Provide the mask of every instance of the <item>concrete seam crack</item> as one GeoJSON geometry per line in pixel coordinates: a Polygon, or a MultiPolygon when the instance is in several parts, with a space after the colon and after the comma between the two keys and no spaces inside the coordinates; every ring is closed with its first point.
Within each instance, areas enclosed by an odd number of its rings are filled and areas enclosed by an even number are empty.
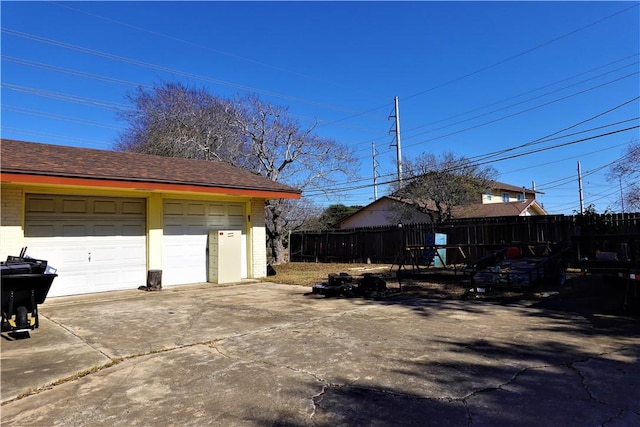
{"type": "Polygon", "coordinates": [[[586,392],[590,399],[602,404],[607,404],[605,402],[595,396],[586,383],[586,379],[582,372],[576,367],[573,365],[580,363],[586,363],[595,358],[617,353],[626,350],[626,347],[622,347],[605,352],[602,352],[598,354],[591,356],[586,357],[580,360],[565,363],[564,365],[570,369],[580,377],[582,387],[586,392]]]}
{"type": "Polygon", "coordinates": [[[209,347],[213,349],[219,354],[224,357],[227,358],[231,359],[232,357],[229,355],[223,352],[213,343],[209,343],[209,347]]]}
{"type": "Polygon", "coordinates": [[[322,388],[321,388],[320,392],[312,396],[311,397],[311,401],[313,408],[312,412],[309,417],[311,421],[314,417],[319,404],[321,403],[326,390],[329,385],[325,383],[326,384],[322,384],[322,388]]]}
{"type": "Polygon", "coordinates": [[[590,399],[602,404],[607,404],[596,397],[586,384],[586,378],[579,369],[574,366],[575,363],[583,363],[591,358],[586,359],[568,363],[566,365],[569,369],[575,373],[580,379],[582,388],[584,389],[590,399]]]}
{"type": "Polygon", "coordinates": [[[101,354],[113,362],[114,358],[110,356],[84,339],[85,338],[78,336],[75,332],[64,325],[58,322],[51,318],[45,316],[41,314],[38,315],[43,317],[60,327],[85,344],[101,354]]]}
{"type": "Polygon", "coordinates": [[[604,427],[608,424],[621,417],[622,415],[625,411],[624,409],[620,409],[617,414],[616,414],[602,423],[600,427],[604,427]]]}
{"type": "Polygon", "coordinates": [[[475,396],[478,394],[483,393],[497,391],[499,390],[504,391],[503,387],[507,386],[517,380],[517,378],[529,370],[543,368],[555,365],[541,365],[539,366],[533,366],[525,367],[513,374],[511,378],[505,382],[496,386],[492,387],[486,387],[473,391],[462,398],[458,398],[454,399],[466,402],[466,400],[475,396]]]}
{"type": "MultiPolygon", "coordinates": [[[[281,368],[283,368],[312,377],[315,381],[321,384],[321,390],[310,398],[311,403],[312,407],[312,411],[308,418],[311,420],[314,418],[318,406],[322,401],[325,393],[328,387],[335,386],[323,379],[317,374],[312,372],[296,368],[289,366],[285,365],[281,368]]],[[[275,366],[266,362],[262,362],[267,365],[275,366]]]]}
{"type": "Polygon", "coordinates": [[[471,411],[466,400],[461,400],[462,404],[463,404],[467,414],[467,427],[472,427],[473,423],[473,418],[471,412],[471,411]]]}

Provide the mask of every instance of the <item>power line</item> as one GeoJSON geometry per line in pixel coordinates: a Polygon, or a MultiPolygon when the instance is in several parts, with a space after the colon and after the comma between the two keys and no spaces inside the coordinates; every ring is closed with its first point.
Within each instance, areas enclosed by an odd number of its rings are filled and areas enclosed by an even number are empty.
{"type": "MultiPolygon", "coordinates": [[[[518,106],[526,103],[561,91],[604,76],[634,65],[638,65],[638,62],[633,63],[608,72],[590,78],[555,90],[553,91],[542,94],[535,97],[526,99],[503,107],[456,122],[452,124],[410,136],[406,138],[411,138],[420,135],[456,125],[493,114],[494,113],[518,106]]],[[[587,91],[598,88],[609,83],[605,83],[600,85],[595,86],[586,89],[587,91]]],[[[620,78],[623,79],[638,74],[637,70],[636,72],[620,78]]],[[[575,95],[581,95],[584,91],[576,92],[575,95]]],[[[618,79],[613,79],[611,83],[618,81],[618,79]]],[[[566,98],[559,98],[559,100],[563,100],[566,98]]],[[[542,104],[543,106],[548,104],[542,104]]]]}
{"type": "Polygon", "coordinates": [[[532,52],[560,40],[598,24],[638,6],[638,4],[633,4],[633,5],[586,25],[545,42],[528,49],[524,51],[472,72],[446,82],[430,88],[421,91],[408,96],[402,97],[403,100],[407,100],[425,94],[429,92],[462,80],[490,69],[532,52]]]}
{"type": "MultiPolygon", "coordinates": [[[[470,114],[508,101],[522,97],[529,94],[537,92],[542,90],[576,78],[593,72],[609,66],[626,60],[633,57],[638,57],[640,53],[635,53],[599,66],[573,75],[533,89],[531,89],[516,95],[510,96],[501,100],[475,108],[471,110],[441,119],[405,130],[405,133],[450,120],[470,114]]],[[[548,94],[554,93],[557,91],[568,88],[566,87],[547,93],[548,94]]],[[[638,61],[623,67],[622,68],[638,64],[638,61]]],[[[498,110],[494,110],[491,112],[500,111],[498,110]]],[[[536,98],[531,98],[528,100],[535,99],[536,98]]]]}
{"type": "Polygon", "coordinates": [[[147,33],[152,35],[207,51],[226,56],[232,58],[258,65],[277,71],[302,77],[311,80],[330,84],[339,88],[353,90],[353,87],[340,85],[320,78],[259,61],[254,59],[245,57],[208,46],[193,42],[163,33],[145,28],[101,15],[72,7],[68,4],[64,4],[57,2],[50,2],[57,6],[69,9],[82,14],[93,17],[118,25],[130,28],[142,32],[147,33]]]}
{"type": "Polygon", "coordinates": [[[42,112],[35,110],[4,104],[2,104],[2,109],[19,113],[57,120],[61,120],[71,122],[76,124],[92,126],[105,128],[106,129],[119,130],[122,128],[116,126],[104,124],[104,123],[91,120],[86,120],[73,117],[50,113],[42,112]]]}
{"type": "Polygon", "coordinates": [[[427,140],[424,140],[410,144],[406,144],[405,147],[412,147],[439,139],[451,136],[474,129],[503,120],[517,116],[559,102],[593,90],[601,88],[627,78],[640,74],[640,72],[635,72],[625,76],[594,86],[572,94],[543,103],[520,111],[485,122],[469,127],[443,135],[438,136],[427,140]]]}
{"type": "Polygon", "coordinates": [[[103,148],[111,147],[112,143],[98,140],[94,140],[82,138],[71,137],[67,135],[62,135],[44,132],[40,132],[36,131],[11,127],[3,126],[2,129],[3,132],[13,132],[21,134],[32,135],[40,137],[45,137],[54,139],[64,141],[68,144],[71,140],[81,144],[91,143],[96,146],[105,147],[103,148]]]}
{"type": "MultiPolygon", "coordinates": [[[[563,139],[569,137],[610,127],[633,121],[637,121],[640,117],[636,117],[629,119],[620,121],[588,129],[583,131],[552,138],[544,137],[535,141],[537,143],[547,142],[559,139],[563,139]]],[[[477,156],[469,158],[468,160],[473,160],[477,158],[484,158],[491,154],[493,155],[498,154],[503,154],[512,150],[508,149],[498,151],[477,156]]],[[[599,117],[618,108],[623,105],[627,104],[628,102],[625,103],[597,115],[589,119],[581,121],[577,124],[583,124],[591,120],[596,117],[599,117]]],[[[360,179],[350,180],[351,183],[364,182],[370,181],[370,178],[362,178],[360,179]]],[[[386,173],[388,174],[378,175],[378,178],[389,178],[396,175],[395,173],[386,173]]],[[[567,129],[575,127],[577,125],[572,125],[560,131],[549,134],[554,135],[567,129]]],[[[532,144],[530,142],[514,147],[515,148],[520,148],[532,144]]],[[[484,161],[481,165],[494,162],[484,161]]],[[[386,181],[381,184],[387,184],[394,181],[386,181]]],[[[566,160],[576,158],[574,157],[563,159],[566,160]]],[[[603,151],[604,150],[598,150],[592,153],[603,151]]],[[[626,145],[626,143],[618,145],[619,146],[626,145]]],[[[532,166],[526,169],[532,168],[537,166],[532,166]]],[[[548,148],[558,147],[557,145],[548,148]]],[[[512,158],[508,157],[500,160],[512,158]]],[[[358,188],[367,188],[365,186],[358,188]]],[[[618,147],[616,145],[612,148],[618,147]]],[[[612,147],[606,148],[611,149],[612,147]]],[[[547,183],[543,185],[550,184],[547,183]]]]}
{"type": "MultiPolygon", "coordinates": [[[[550,182],[539,185],[539,189],[547,191],[550,189],[556,188],[565,185],[569,182],[574,182],[576,176],[572,175],[567,177],[558,179],[550,182]],[[556,185],[550,185],[554,183],[556,185]]],[[[623,156],[589,171],[582,173],[583,178],[594,174],[598,172],[607,167],[609,167],[623,158],[623,156]]]]}
{"type": "MultiPolygon", "coordinates": [[[[409,144],[405,144],[405,147],[414,147],[421,144],[437,140],[455,135],[504,120],[562,101],[603,87],[634,76],[640,74],[637,70],[636,72],[605,82],[559,98],[554,99],[544,103],[540,104],[503,116],[462,129],[428,139],[409,144]]],[[[416,134],[404,137],[405,141],[416,137],[417,136],[452,127],[462,123],[494,113],[503,110],[508,107],[504,107],[490,112],[434,129],[416,134]]],[[[639,99],[635,98],[630,101],[624,103],[622,106],[639,99]]],[[[391,149],[383,152],[380,154],[390,153],[391,149]]],[[[510,106],[509,107],[521,104],[517,103],[510,106]]]]}
{"type": "MultiPolygon", "coordinates": [[[[88,73],[66,68],[13,57],[4,55],[3,54],[2,59],[7,61],[16,63],[21,65],[39,68],[55,72],[92,79],[132,87],[151,88],[151,86],[141,84],[92,73],[88,73]]],[[[369,132],[376,132],[376,130],[359,126],[351,126],[349,125],[337,124],[338,127],[347,128],[369,132]]],[[[298,118],[308,120],[312,122],[318,120],[314,117],[297,115],[298,118]]],[[[326,123],[320,122],[319,127],[326,123]]]]}
{"type": "MultiPolygon", "coordinates": [[[[101,76],[98,76],[94,74],[77,72],[73,71],[74,70],[65,69],[61,67],[49,66],[50,69],[53,69],[57,71],[70,73],[75,74],[83,75],[87,77],[96,78],[105,80],[109,80],[110,78],[101,76]]],[[[42,64],[36,63],[32,61],[20,60],[17,61],[21,61],[24,63],[30,64],[34,66],[42,66],[47,67],[46,64],[42,64]]],[[[344,119],[341,119],[337,121],[331,121],[318,124],[318,126],[316,127],[325,126],[331,124],[335,124],[344,119]]],[[[125,84],[132,85],[134,84],[130,82],[126,82],[116,79],[111,79],[116,81],[120,83],[121,84],[125,84]]],[[[476,128],[478,126],[474,126],[474,127],[461,130],[462,131],[455,132],[457,133],[476,128]]],[[[419,142],[415,144],[411,144],[408,146],[413,146],[419,143],[432,141],[434,139],[429,139],[431,140],[423,141],[419,142]]],[[[448,134],[435,138],[437,139],[453,135],[454,134],[448,134]]],[[[369,111],[373,111],[377,109],[383,108],[383,106],[379,106],[381,107],[376,107],[376,109],[368,110],[369,111]]],[[[460,123],[462,122],[458,122],[447,126],[444,127],[449,127],[460,123]]],[[[406,137],[408,139],[416,136],[418,135],[414,135],[406,137]]],[[[4,30],[3,28],[3,31],[7,31],[11,33],[14,31],[12,30],[4,30]]],[[[354,117],[358,115],[360,115],[360,113],[356,114],[348,117],[354,117]]],[[[509,107],[504,107],[502,108],[495,111],[498,111],[509,107]]],[[[503,118],[507,118],[513,116],[508,116],[503,118]]],[[[472,119],[468,119],[463,121],[467,121],[472,119]]],[[[80,48],[84,50],[86,48],[80,48]]],[[[479,115],[475,118],[480,117],[479,115]]],[[[530,110],[524,110],[526,111],[524,112],[528,111],[530,110]]],[[[39,37],[37,36],[32,36],[35,37],[39,37]]],[[[490,122],[489,123],[494,123],[492,122],[494,121],[490,122]]],[[[15,58],[11,58],[14,59],[15,61],[15,58]]],[[[616,62],[618,61],[613,61],[616,62]]],[[[546,105],[548,104],[543,104],[546,105]]],[[[520,114],[523,112],[519,113],[520,114]]],[[[441,129],[443,128],[438,128],[441,129]]]]}
{"type": "Polygon", "coordinates": [[[125,105],[88,98],[40,89],[2,82],[1,86],[9,90],[29,94],[81,104],[101,108],[117,111],[126,108],[125,105]]]}
{"type": "Polygon", "coordinates": [[[42,63],[5,55],[2,55],[2,60],[11,62],[26,66],[39,68],[60,73],[83,77],[115,84],[133,87],[150,87],[137,83],[123,80],[91,73],[84,72],[72,69],[42,63]]]}
{"type": "MultiPolygon", "coordinates": [[[[552,83],[493,103],[462,113],[419,126],[408,129],[403,134],[404,139],[410,139],[425,134],[452,127],[462,123],[494,113],[544,96],[552,94],[576,85],[577,84],[570,85],[521,102],[497,109],[492,110],[484,114],[452,123],[417,134],[411,135],[407,135],[410,131],[415,130],[463,116],[467,115],[476,111],[482,110],[509,100],[521,97],[527,94],[538,91],[543,89],[597,70],[622,61],[635,56],[640,55],[637,53],[609,63],[577,74],[571,77],[562,79],[552,83]]],[[[606,73],[596,76],[600,77],[633,65],[638,65],[637,60],[636,62],[606,73]]],[[[352,145],[363,145],[368,144],[368,141],[363,141],[352,145]]],[[[594,78],[581,81],[580,84],[593,79],[594,78]]],[[[383,139],[382,134],[375,139],[383,139]]],[[[360,150],[356,150],[356,152],[365,151],[364,148],[360,150]]],[[[386,153],[391,153],[389,149],[386,153]]],[[[433,141],[429,139],[427,142],[433,141]]],[[[509,115],[504,118],[509,118],[509,115]]],[[[451,134],[443,136],[445,137],[451,134]]]]}
{"type": "MultiPolygon", "coordinates": [[[[551,137],[552,137],[591,121],[617,110],[638,100],[640,96],[638,96],[615,106],[609,109],[576,123],[562,129],[546,135],[535,140],[516,146],[474,157],[471,159],[482,160],[521,148],[538,144],[552,140],[551,137]]],[[[622,122],[637,120],[638,117],[624,121],[622,122]]],[[[568,137],[572,135],[564,135],[568,137]]],[[[592,130],[599,128],[589,129],[592,130]]]]}
{"type": "MultiPolygon", "coordinates": [[[[496,163],[502,161],[525,156],[563,147],[580,143],[632,130],[640,128],[640,125],[636,125],[627,128],[619,129],[609,132],[585,138],[562,143],[547,147],[530,150],[526,152],[506,156],[489,161],[474,163],[474,165],[479,166],[491,163],[496,163]]],[[[325,191],[331,193],[369,188],[371,184],[367,185],[363,185],[346,187],[330,189],[325,191]]],[[[397,183],[397,179],[392,179],[378,184],[382,185],[397,183]]],[[[406,181],[418,179],[421,175],[417,175],[417,176],[405,178],[406,181]]],[[[445,172],[455,172],[456,168],[451,168],[445,172]]],[[[316,195],[315,193],[311,195],[316,195]]]]}
{"type": "Polygon", "coordinates": [[[179,70],[113,54],[83,47],[76,45],[47,38],[3,27],[2,32],[15,36],[67,49],[73,50],[87,54],[154,70],[177,75],[207,82],[218,85],[230,87],[248,92],[252,92],[318,107],[348,113],[353,111],[347,109],[306,99],[278,93],[249,86],[179,70]]]}
{"type": "MultiPolygon", "coordinates": [[[[508,175],[508,174],[516,172],[520,172],[524,170],[533,169],[543,166],[564,162],[568,160],[576,159],[577,155],[572,156],[554,160],[550,162],[548,161],[542,164],[537,164],[526,167],[520,167],[514,170],[500,173],[500,176],[508,175]]],[[[579,157],[585,157],[589,155],[596,154],[601,152],[610,150],[615,148],[619,148],[628,144],[627,142],[623,142],[625,143],[618,144],[597,150],[580,154],[579,157]]]]}
{"type": "MultiPolygon", "coordinates": [[[[54,2],[57,6],[66,8],[86,15],[91,16],[147,33],[210,51],[231,57],[247,61],[283,72],[295,74],[307,78],[315,80],[324,81],[314,77],[278,67],[248,58],[226,52],[155,31],[150,30],[134,25],[128,23],[81,10],[67,5],[54,2]]],[[[557,37],[493,64],[429,89],[424,90],[404,98],[406,100],[421,95],[437,88],[445,86],[525,55],[560,40],[591,27],[625,12],[637,6],[635,4],[631,6],[557,37]]],[[[332,125],[352,118],[371,113],[387,106],[388,102],[384,104],[361,112],[355,113],[343,118],[319,124],[318,126],[323,126],[332,125]]],[[[288,97],[284,99],[292,99],[288,97]]]]}

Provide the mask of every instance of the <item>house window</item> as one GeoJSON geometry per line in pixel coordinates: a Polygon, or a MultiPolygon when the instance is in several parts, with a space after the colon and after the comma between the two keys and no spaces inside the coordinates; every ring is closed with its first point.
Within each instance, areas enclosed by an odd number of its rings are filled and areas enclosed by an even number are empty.
{"type": "Polygon", "coordinates": [[[489,189],[486,193],[486,201],[491,201],[492,199],[492,194],[490,190],[489,189]]]}
{"type": "Polygon", "coordinates": [[[502,193],[502,201],[505,202],[509,202],[510,198],[510,197],[509,193],[502,193]]]}
{"type": "Polygon", "coordinates": [[[517,196],[517,201],[520,201],[521,202],[525,200],[524,195],[520,193],[518,193],[517,196]]]}

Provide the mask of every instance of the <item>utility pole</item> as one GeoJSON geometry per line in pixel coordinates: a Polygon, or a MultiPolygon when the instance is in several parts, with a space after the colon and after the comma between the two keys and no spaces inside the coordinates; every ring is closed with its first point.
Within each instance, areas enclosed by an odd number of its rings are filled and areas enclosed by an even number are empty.
{"type": "Polygon", "coordinates": [[[581,165],[580,161],[577,162],[578,178],[579,192],[580,210],[580,214],[583,214],[584,212],[583,190],[582,185],[582,180],[581,165]]]}
{"type": "Polygon", "coordinates": [[[621,207],[623,215],[625,212],[624,201],[624,197],[622,185],[621,179],[622,177],[620,174],[619,179],[619,185],[621,201],[621,207]]]}
{"type": "Polygon", "coordinates": [[[372,141],[372,148],[373,170],[373,181],[374,197],[374,201],[376,201],[378,197],[377,190],[377,168],[378,164],[376,158],[377,153],[375,147],[375,141],[372,141]]]}
{"type": "Polygon", "coordinates": [[[402,178],[403,180],[402,171],[402,160],[401,149],[400,130],[399,103],[397,95],[394,99],[394,114],[389,116],[389,118],[395,118],[395,144],[390,145],[396,147],[397,157],[397,172],[398,180],[399,184],[402,184],[402,178]]]}

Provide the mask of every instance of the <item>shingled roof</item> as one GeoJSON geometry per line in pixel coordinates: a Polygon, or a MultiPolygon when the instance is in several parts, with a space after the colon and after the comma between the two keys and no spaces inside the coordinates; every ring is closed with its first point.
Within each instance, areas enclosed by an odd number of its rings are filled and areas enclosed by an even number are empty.
{"type": "Polygon", "coordinates": [[[520,201],[496,203],[478,204],[473,204],[465,206],[454,207],[452,210],[452,216],[455,218],[474,218],[491,217],[514,216],[524,216],[527,210],[532,210],[542,215],[546,215],[546,211],[534,200],[528,200],[526,201],[520,201]]]}
{"type": "Polygon", "coordinates": [[[188,187],[190,189],[210,189],[233,190],[233,194],[240,194],[243,189],[269,197],[300,198],[300,190],[273,181],[245,170],[220,162],[174,158],[143,154],[92,149],[1,139],[0,171],[3,175],[3,181],[9,180],[6,175],[28,177],[51,177],[97,181],[107,181],[113,183],[131,183],[136,187],[144,183],[144,188],[153,189],[153,185],[166,186],[176,189],[188,187]]]}
{"type": "Polygon", "coordinates": [[[523,187],[520,187],[502,182],[496,181],[491,181],[490,186],[489,184],[489,189],[494,190],[504,190],[518,192],[522,192],[523,190],[528,193],[541,193],[535,190],[523,187]]]}

